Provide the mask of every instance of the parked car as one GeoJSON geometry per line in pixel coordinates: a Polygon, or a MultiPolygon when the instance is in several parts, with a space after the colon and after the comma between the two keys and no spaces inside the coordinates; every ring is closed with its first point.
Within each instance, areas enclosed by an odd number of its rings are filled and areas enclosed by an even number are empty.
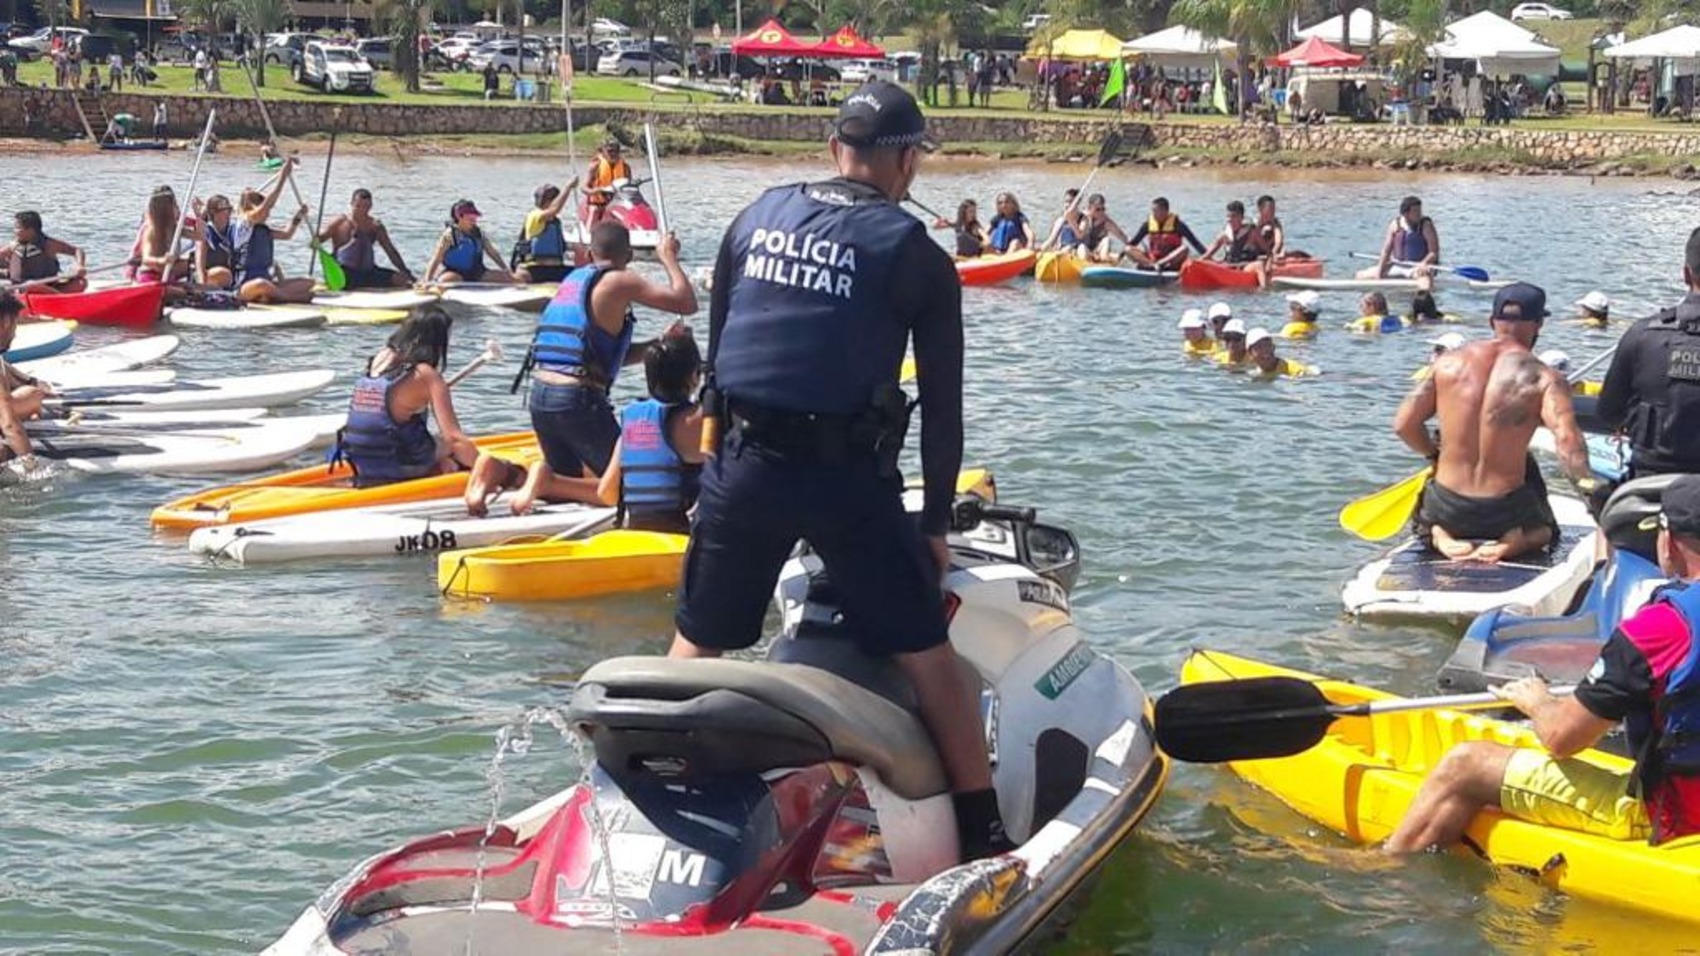
{"type": "Polygon", "coordinates": [[[488,43],[469,54],[467,61],[470,69],[479,73],[489,64],[493,64],[499,73],[534,72],[550,69],[552,65],[550,55],[542,41],[528,37],[524,43],[523,63],[520,40],[499,40],[488,43]]]}
{"type": "Polygon", "coordinates": [[[263,50],[264,63],[283,66],[293,72],[294,68],[300,61],[303,50],[307,42],[316,39],[315,34],[295,32],[266,34],[263,50]]]}
{"type": "Polygon", "coordinates": [[[1520,4],[1513,8],[1510,18],[1514,21],[1525,20],[1569,20],[1573,18],[1573,14],[1569,11],[1546,3],[1536,2],[1520,4]]]}
{"type": "Polygon", "coordinates": [[[355,48],[360,57],[376,68],[390,68],[393,63],[392,39],[388,37],[363,38],[357,42],[355,48]]]}
{"type": "Polygon", "coordinates": [[[1052,18],[1050,14],[1037,13],[1028,15],[1021,24],[1021,28],[1024,32],[1029,33],[1035,32],[1048,24],[1052,18]]]}
{"type": "Polygon", "coordinates": [[[362,59],[356,49],[349,46],[319,41],[313,41],[306,44],[301,60],[293,69],[294,78],[298,83],[328,92],[348,92],[369,93],[373,91],[375,82],[375,71],[371,65],[362,59]]]}
{"type": "Polygon", "coordinates": [[[683,68],[679,63],[667,60],[653,55],[647,50],[629,49],[622,51],[606,54],[598,61],[596,72],[603,75],[636,76],[649,76],[653,67],[654,75],[682,76],[683,68]]]}
{"type": "Polygon", "coordinates": [[[898,78],[897,64],[889,59],[853,59],[844,63],[840,71],[842,80],[847,83],[861,84],[874,81],[896,82],[898,78]]]}
{"type": "Polygon", "coordinates": [[[596,38],[605,37],[629,37],[632,32],[628,26],[616,20],[600,17],[593,21],[591,29],[592,36],[596,38]]]}
{"type": "Polygon", "coordinates": [[[72,27],[42,27],[27,36],[9,41],[8,45],[15,50],[24,51],[38,56],[50,52],[55,35],[61,38],[63,45],[70,46],[79,41],[81,37],[88,34],[88,30],[72,27]]]}

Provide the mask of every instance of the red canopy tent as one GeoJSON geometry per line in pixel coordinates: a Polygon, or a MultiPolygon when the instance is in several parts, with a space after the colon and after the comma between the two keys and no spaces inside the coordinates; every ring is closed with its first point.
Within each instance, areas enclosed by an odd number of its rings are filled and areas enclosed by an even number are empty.
{"type": "Polygon", "coordinates": [[[832,35],[827,37],[811,48],[813,55],[825,58],[832,57],[866,59],[882,59],[886,56],[883,48],[859,36],[851,25],[846,25],[832,35]]]}
{"type": "Polygon", "coordinates": [[[1328,68],[1357,66],[1365,60],[1363,56],[1342,50],[1317,37],[1313,36],[1306,39],[1297,46],[1270,59],[1268,64],[1278,67],[1297,67],[1328,68]]]}
{"type": "Polygon", "coordinates": [[[818,55],[812,45],[799,41],[775,19],[770,19],[751,33],[735,41],[732,46],[733,52],[738,55],[757,57],[764,56],[799,56],[818,55]]]}

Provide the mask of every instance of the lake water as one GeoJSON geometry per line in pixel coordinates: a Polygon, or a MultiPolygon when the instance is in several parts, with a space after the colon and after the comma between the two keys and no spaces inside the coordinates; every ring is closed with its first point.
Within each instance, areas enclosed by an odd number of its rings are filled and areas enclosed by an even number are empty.
{"type": "MultiPolygon", "coordinates": [[[[343,563],[254,570],[211,568],[148,529],[148,509],[205,481],[68,479],[0,502],[0,952],[233,954],[258,949],[354,862],[405,837],[485,819],[490,804],[485,777],[495,732],[530,706],[565,703],[575,675],[603,656],[663,649],[672,603],[660,595],[566,605],[472,606],[440,600],[430,560],[343,563]]],[[[1357,625],[1341,618],[1336,590],[1376,549],[1338,530],[1339,505],[1420,466],[1390,433],[1390,417],[1428,347],[1422,334],[1361,343],[1336,330],[1289,352],[1325,369],[1314,381],[1257,383],[1180,359],[1174,320],[1209,297],[1038,286],[1025,279],[1007,288],[968,290],[968,461],[993,467],[1003,496],[1078,532],[1086,560],[1074,607],[1085,632],[1156,691],[1169,687],[1187,647],[1221,647],[1414,694],[1427,691],[1453,640],[1444,631],[1357,625]]],[[[1179,767],[1153,816],[1114,858],[1068,945],[1075,952],[1553,952],[1608,944],[1622,933],[1679,943],[1605,907],[1569,901],[1468,858],[1440,856],[1397,866],[1321,831],[1220,769],[1179,767]]],[[[1401,196],[1419,192],[1439,224],[1448,259],[1545,284],[1556,312],[1595,287],[1636,316],[1679,295],[1682,246],[1700,203],[1646,182],[1140,169],[1107,170],[1095,183],[1130,229],[1158,193],[1206,236],[1227,199],[1278,195],[1292,244],[1328,258],[1330,275],[1346,274],[1350,251],[1373,251],[1401,196]]],[[[399,245],[419,268],[453,199],[475,198],[503,249],[539,183],[562,178],[566,162],[488,157],[417,159],[339,155],[330,191],[334,210],[354,186],[370,186],[399,245]]],[[[93,157],[9,156],[0,167],[0,209],[41,208],[51,233],[88,245],[91,265],[121,259],[153,185],[186,185],[189,157],[176,154],[93,157]]],[[[320,403],[331,408],[386,329],[340,328],[265,334],[189,333],[172,364],[183,378],[331,366],[346,376],[320,403]]],[[[820,164],[722,160],[669,163],[666,184],[689,268],[708,264],[724,226],[764,185],[819,175],[820,164]]],[[[937,163],[924,171],[915,194],[940,211],[1011,188],[1044,223],[1083,167],[937,163]]],[[[509,768],[504,813],[572,783],[581,768],[570,747],[543,743],[509,768]]],[[[456,392],[462,422],[482,433],[524,426],[525,412],[507,390],[512,364],[474,376],[456,392]]],[[[490,312],[457,324],[456,366],[493,335],[518,356],[529,336],[530,316],[490,312]]],[[[234,192],[260,178],[247,157],[209,157],[199,192],[234,192]]],[[[1585,361],[1612,338],[1554,321],[1542,338],[1585,361]]],[[[1279,326],[1285,308],[1277,296],[1240,295],[1229,300],[1250,325],[1279,326]]],[[[1441,303],[1482,329],[1487,297],[1450,292],[1441,303]]],[[[1325,326],[1355,318],[1353,294],[1326,295],[1325,326]]],[[[308,158],[305,191],[317,196],[319,159],[308,158]]],[[[304,269],[306,249],[290,245],[285,266],[304,269]]],[[[117,340],[111,330],[89,329],[87,345],[117,340]]],[[[644,334],[665,319],[641,315],[644,334]]]]}

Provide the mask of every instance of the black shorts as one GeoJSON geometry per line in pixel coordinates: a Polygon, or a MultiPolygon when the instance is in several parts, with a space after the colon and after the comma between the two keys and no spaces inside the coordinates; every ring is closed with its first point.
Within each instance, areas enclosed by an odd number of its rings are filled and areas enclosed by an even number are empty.
{"type": "Polygon", "coordinates": [[[1495,540],[1516,529],[1546,527],[1552,531],[1551,545],[1558,542],[1560,529],[1547,497],[1547,490],[1537,464],[1531,456],[1526,467],[1525,484],[1505,495],[1483,498],[1462,495],[1451,491],[1431,478],[1425,487],[1413,520],[1413,532],[1432,546],[1432,529],[1438,525],[1454,538],[1470,540],[1495,540]]]}
{"type": "Polygon", "coordinates": [[[841,597],[845,619],[868,653],[882,655],[921,652],[947,642],[948,629],[936,566],[914,519],[904,511],[899,477],[881,477],[871,456],[833,465],[791,460],[745,443],[735,429],[721,453],[704,466],[692,535],[685,561],[676,621],[679,632],[696,645],[723,650],[743,649],[756,644],[779,573],[799,539],[806,539],[822,560],[841,597]]]}
{"type": "Polygon", "coordinates": [[[370,269],[359,269],[344,267],[344,272],[346,279],[346,289],[384,289],[393,288],[396,274],[393,270],[380,267],[374,267],[370,269]]]}
{"type": "Polygon", "coordinates": [[[532,282],[537,283],[557,283],[563,280],[573,267],[565,264],[554,264],[522,263],[521,267],[528,273],[532,282]]]}

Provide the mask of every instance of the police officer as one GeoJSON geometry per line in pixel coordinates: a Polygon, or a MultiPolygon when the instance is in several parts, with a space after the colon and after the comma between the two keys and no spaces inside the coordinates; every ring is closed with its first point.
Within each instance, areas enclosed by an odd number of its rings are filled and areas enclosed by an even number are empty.
{"type": "Polygon", "coordinates": [[[1700,472],[1700,229],[1695,229],[1687,239],[1683,275],[1689,293],[1679,304],[1633,324],[1621,337],[1597,401],[1597,416],[1605,427],[1625,431],[1633,449],[1628,477],[1643,477],[1651,474],[1700,472]]]}
{"type": "Polygon", "coordinates": [[[894,656],[917,690],[921,710],[951,781],[963,854],[970,859],[1010,849],[999,815],[974,694],[963,682],[950,645],[939,582],[950,558],[945,539],[962,448],[963,331],[959,282],[950,259],[928,236],[925,225],[899,208],[931,143],[919,107],[906,91],[890,82],[866,84],[843,102],[830,144],[839,177],[770,189],[736,218],[720,245],[711,295],[710,391],[724,434],[702,476],[697,513],[681,586],[673,657],[713,656],[755,644],[779,571],[798,538],[809,540],[841,595],[845,617],[871,653],[894,656]],[[910,336],[922,376],[924,504],[919,531],[902,506],[897,460],[909,411],[896,382],[910,336]]]}

